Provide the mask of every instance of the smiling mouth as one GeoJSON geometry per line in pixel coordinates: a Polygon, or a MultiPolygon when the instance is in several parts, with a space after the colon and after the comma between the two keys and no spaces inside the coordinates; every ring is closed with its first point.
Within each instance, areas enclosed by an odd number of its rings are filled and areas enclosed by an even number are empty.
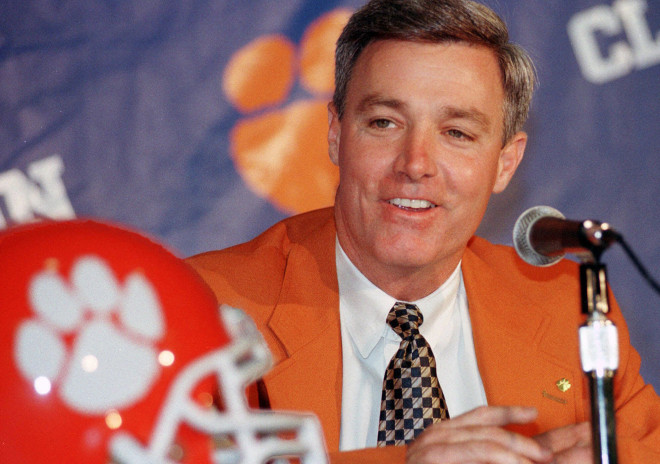
{"type": "Polygon", "coordinates": [[[427,200],[419,199],[415,199],[395,198],[388,201],[388,203],[399,208],[411,211],[419,211],[428,210],[436,207],[436,205],[427,200]]]}

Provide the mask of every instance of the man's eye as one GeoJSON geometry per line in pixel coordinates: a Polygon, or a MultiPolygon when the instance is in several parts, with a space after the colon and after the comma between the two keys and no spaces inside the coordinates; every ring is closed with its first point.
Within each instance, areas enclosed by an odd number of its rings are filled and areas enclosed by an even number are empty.
{"type": "Polygon", "coordinates": [[[459,130],[455,129],[452,129],[447,132],[448,136],[458,139],[470,139],[470,137],[465,134],[465,133],[459,130]]]}
{"type": "Polygon", "coordinates": [[[389,127],[391,127],[392,123],[390,120],[384,119],[376,119],[371,122],[371,125],[379,129],[385,129],[389,127]]]}

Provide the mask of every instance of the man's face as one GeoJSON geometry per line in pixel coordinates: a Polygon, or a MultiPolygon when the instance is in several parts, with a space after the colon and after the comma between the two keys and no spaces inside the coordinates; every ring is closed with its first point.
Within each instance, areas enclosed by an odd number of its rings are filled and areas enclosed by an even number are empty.
{"type": "Polygon", "coordinates": [[[484,47],[458,43],[435,44],[385,40],[372,43],[362,52],[355,65],[347,90],[345,111],[340,122],[334,107],[330,106],[329,146],[331,160],[340,167],[340,182],[335,205],[338,237],[348,256],[367,277],[386,291],[402,279],[415,277],[420,285],[429,287],[429,292],[443,282],[458,264],[468,240],[476,230],[484,214],[491,192],[504,190],[522,157],[526,140],[525,134],[519,133],[502,148],[503,120],[503,92],[499,67],[494,53],[484,47]]]}

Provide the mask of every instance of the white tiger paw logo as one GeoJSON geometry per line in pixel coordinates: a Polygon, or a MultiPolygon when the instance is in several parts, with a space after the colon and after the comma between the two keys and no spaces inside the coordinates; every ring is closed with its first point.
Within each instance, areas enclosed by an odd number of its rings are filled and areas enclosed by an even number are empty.
{"type": "Polygon", "coordinates": [[[15,341],[16,361],[24,377],[35,384],[36,390],[45,393],[53,387],[63,401],[79,412],[90,414],[103,414],[109,410],[130,406],[142,397],[149,389],[158,375],[159,369],[155,344],[165,334],[165,325],[158,297],[150,283],[139,271],[132,272],[121,286],[104,260],[92,255],[80,257],[73,265],[69,282],[55,270],[45,270],[33,276],[28,289],[28,300],[35,314],[34,318],[24,321],[19,327],[15,341]]]}

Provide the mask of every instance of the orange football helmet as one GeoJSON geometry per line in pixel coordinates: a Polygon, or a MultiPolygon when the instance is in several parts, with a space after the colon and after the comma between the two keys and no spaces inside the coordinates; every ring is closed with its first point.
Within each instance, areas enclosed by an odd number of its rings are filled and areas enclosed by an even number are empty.
{"type": "Polygon", "coordinates": [[[249,410],[244,392],[247,385],[262,376],[270,368],[271,356],[253,322],[240,310],[227,307],[218,308],[214,296],[192,269],[157,243],[136,232],[90,220],[47,222],[16,227],[0,234],[0,362],[4,372],[0,385],[0,453],[4,462],[41,462],[149,464],[182,463],[254,463],[275,462],[292,457],[304,463],[326,463],[326,456],[319,422],[311,415],[249,410]]]}

